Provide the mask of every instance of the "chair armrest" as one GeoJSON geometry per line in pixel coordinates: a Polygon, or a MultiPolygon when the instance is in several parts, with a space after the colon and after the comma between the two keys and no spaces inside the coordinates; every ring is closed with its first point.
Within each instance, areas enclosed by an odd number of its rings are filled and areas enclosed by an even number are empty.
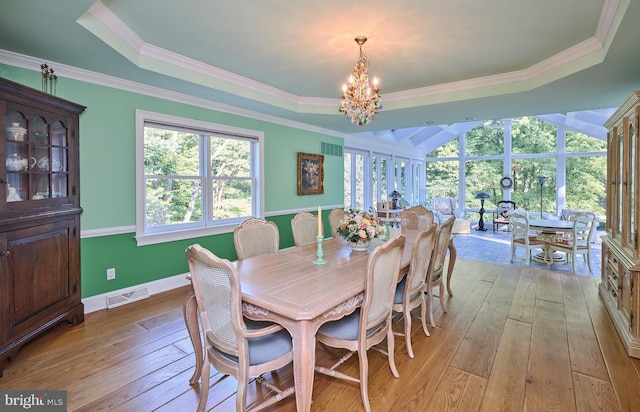
{"type": "Polygon", "coordinates": [[[283,327],[277,324],[273,323],[266,327],[258,329],[247,329],[243,336],[247,338],[256,338],[270,335],[283,329],[283,327]]]}

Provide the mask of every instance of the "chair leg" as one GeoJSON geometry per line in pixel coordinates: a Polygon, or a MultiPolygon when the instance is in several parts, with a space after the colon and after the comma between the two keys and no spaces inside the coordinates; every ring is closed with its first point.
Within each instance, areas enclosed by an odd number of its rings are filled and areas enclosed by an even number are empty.
{"type": "Polygon", "coordinates": [[[205,354],[203,365],[202,363],[200,382],[201,382],[200,389],[201,390],[199,403],[197,408],[197,412],[204,412],[205,408],[207,402],[209,389],[210,362],[205,354]]]}
{"type": "Polygon", "coordinates": [[[429,286],[426,292],[425,290],[426,295],[427,293],[428,301],[429,321],[432,326],[433,327],[437,326],[435,324],[433,313],[433,289],[429,286]]]}
{"type": "Polygon", "coordinates": [[[411,358],[415,358],[412,350],[411,337],[411,315],[410,311],[406,310],[403,314],[404,318],[404,331],[405,343],[408,355],[411,358]]]}
{"type": "Polygon", "coordinates": [[[439,296],[440,302],[443,312],[447,312],[446,308],[444,304],[443,298],[444,292],[443,284],[442,281],[439,285],[439,296]]]}
{"type": "Polygon", "coordinates": [[[424,293],[422,295],[422,302],[420,306],[421,314],[421,321],[423,330],[425,334],[425,336],[430,336],[427,325],[426,321],[427,311],[427,307],[428,303],[426,300],[424,293]]]}
{"type": "Polygon", "coordinates": [[[358,349],[359,364],[360,376],[360,387],[362,400],[364,408],[366,412],[370,412],[371,410],[368,394],[368,358],[367,353],[366,346],[362,345],[364,346],[358,349]]]}
{"type": "Polygon", "coordinates": [[[394,377],[399,378],[399,373],[395,363],[395,341],[393,333],[392,325],[392,321],[391,316],[388,321],[387,332],[387,354],[390,368],[394,377]]]}

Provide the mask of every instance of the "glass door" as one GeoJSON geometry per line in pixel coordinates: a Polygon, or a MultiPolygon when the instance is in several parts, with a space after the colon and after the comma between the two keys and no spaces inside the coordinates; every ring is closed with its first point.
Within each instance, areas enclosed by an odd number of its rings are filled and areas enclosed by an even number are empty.
{"type": "Polygon", "coordinates": [[[5,197],[7,204],[16,202],[33,201],[42,201],[47,199],[64,198],[69,197],[69,145],[66,126],[59,120],[50,125],[42,116],[36,116],[30,119],[25,118],[21,110],[17,108],[8,112],[5,117],[6,128],[4,153],[6,160],[6,171],[7,181],[5,197]]]}

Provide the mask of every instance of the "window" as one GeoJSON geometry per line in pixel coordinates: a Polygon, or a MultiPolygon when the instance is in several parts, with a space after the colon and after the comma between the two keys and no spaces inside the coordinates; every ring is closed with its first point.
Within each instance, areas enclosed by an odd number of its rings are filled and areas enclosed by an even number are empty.
{"type": "Polygon", "coordinates": [[[136,238],[139,245],[149,244],[228,232],[249,216],[261,216],[262,183],[262,147],[263,133],[255,131],[143,111],[136,111],[136,153],[137,173],[136,238]]]}
{"type": "Polygon", "coordinates": [[[365,209],[365,178],[368,174],[366,173],[365,168],[368,157],[365,152],[360,152],[349,150],[345,150],[344,159],[345,187],[345,208],[365,209]]]}

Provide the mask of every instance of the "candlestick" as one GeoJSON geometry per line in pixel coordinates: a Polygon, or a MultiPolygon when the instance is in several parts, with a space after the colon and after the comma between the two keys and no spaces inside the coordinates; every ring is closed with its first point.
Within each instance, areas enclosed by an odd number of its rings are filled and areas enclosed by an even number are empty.
{"type": "Polygon", "coordinates": [[[387,200],[386,205],[386,217],[388,223],[389,217],[389,203],[387,200]]]}
{"type": "Polygon", "coordinates": [[[321,208],[322,207],[318,206],[318,211],[317,215],[318,221],[318,229],[317,236],[319,237],[323,237],[322,223],[321,208]]]}
{"type": "Polygon", "coordinates": [[[317,236],[318,247],[317,248],[317,259],[313,261],[314,264],[321,265],[328,263],[328,261],[323,258],[323,251],[322,247],[323,237],[321,236],[317,236]]]}

